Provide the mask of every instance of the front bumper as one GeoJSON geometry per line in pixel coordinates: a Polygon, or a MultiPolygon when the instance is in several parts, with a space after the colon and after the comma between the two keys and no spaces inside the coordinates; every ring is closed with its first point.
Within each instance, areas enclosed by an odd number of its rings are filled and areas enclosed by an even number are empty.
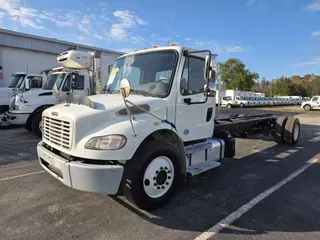
{"type": "Polygon", "coordinates": [[[5,113],[5,114],[10,122],[10,124],[17,125],[22,125],[26,124],[27,121],[30,115],[30,113],[23,113],[15,111],[9,110],[5,113]]]}
{"type": "Polygon", "coordinates": [[[65,185],[72,188],[83,191],[97,193],[102,193],[106,194],[113,195],[117,193],[120,185],[124,169],[123,166],[115,165],[110,165],[88,164],[77,161],[70,161],[65,159],[50,151],[43,146],[41,140],[37,146],[38,159],[41,166],[46,171],[51,175],[56,178],[65,185]]]}

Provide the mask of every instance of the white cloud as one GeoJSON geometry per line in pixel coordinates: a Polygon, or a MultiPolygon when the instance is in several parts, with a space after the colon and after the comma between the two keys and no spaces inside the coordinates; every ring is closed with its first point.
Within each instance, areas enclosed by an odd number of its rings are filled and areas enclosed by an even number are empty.
{"type": "Polygon", "coordinates": [[[130,35],[127,31],[137,26],[138,25],[146,25],[147,23],[136,15],[135,13],[128,10],[119,10],[112,13],[117,18],[120,23],[112,24],[111,29],[109,33],[109,35],[112,39],[121,40],[128,40],[130,35]]]}
{"type": "Polygon", "coordinates": [[[4,19],[5,13],[4,12],[0,12],[0,23],[2,23],[4,19]]]}
{"type": "Polygon", "coordinates": [[[88,15],[84,15],[82,19],[78,25],[78,29],[83,32],[87,34],[88,35],[90,35],[90,31],[92,27],[91,24],[91,18],[93,18],[93,17],[88,15]]]}
{"type": "Polygon", "coordinates": [[[252,4],[257,0],[248,0],[248,4],[252,4]]]}
{"type": "Polygon", "coordinates": [[[320,56],[315,57],[313,60],[309,61],[303,62],[301,62],[293,65],[297,66],[301,66],[316,65],[320,65],[320,56]]]}
{"type": "Polygon", "coordinates": [[[44,29],[44,27],[36,24],[34,20],[39,19],[46,17],[41,14],[39,14],[39,11],[35,9],[23,7],[20,0],[0,0],[0,10],[4,10],[10,17],[10,19],[17,22],[23,27],[28,27],[40,29],[44,29]]]}
{"type": "Polygon", "coordinates": [[[125,53],[129,53],[134,51],[136,49],[130,48],[120,48],[122,49],[118,49],[117,51],[124,52],[125,53]]]}
{"type": "Polygon", "coordinates": [[[312,36],[317,37],[315,36],[320,36],[320,31],[314,31],[313,33],[312,31],[312,36]]]}
{"type": "Polygon", "coordinates": [[[100,35],[96,34],[92,35],[95,36],[93,37],[99,40],[101,40],[106,39],[100,35]]]}
{"type": "Polygon", "coordinates": [[[316,1],[310,4],[306,7],[308,10],[315,11],[320,11],[320,0],[316,0],[316,1]]]}
{"type": "Polygon", "coordinates": [[[185,40],[185,44],[192,48],[206,48],[211,50],[215,53],[221,54],[230,53],[236,53],[244,51],[244,50],[241,46],[237,45],[222,45],[212,41],[196,40],[190,38],[186,38],[185,40]]]}

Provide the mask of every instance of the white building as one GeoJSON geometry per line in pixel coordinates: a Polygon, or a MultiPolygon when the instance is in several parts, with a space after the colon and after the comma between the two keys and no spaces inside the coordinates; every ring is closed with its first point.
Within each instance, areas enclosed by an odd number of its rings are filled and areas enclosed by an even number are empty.
{"type": "MultiPolygon", "coordinates": [[[[100,51],[104,57],[108,58],[108,56],[123,54],[123,53],[105,49],[97,48],[81,44],[63,41],[51,38],[40,37],[38,36],[16,32],[0,28],[0,87],[7,86],[10,84],[12,77],[12,73],[17,72],[22,72],[39,73],[43,70],[58,67],[59,65],[56,59],[59,53],[72,49],[76,49],[82,51],[100,51]]],[[[108,69],[102,69],[102,71],[108,71],[108,69]]]]}

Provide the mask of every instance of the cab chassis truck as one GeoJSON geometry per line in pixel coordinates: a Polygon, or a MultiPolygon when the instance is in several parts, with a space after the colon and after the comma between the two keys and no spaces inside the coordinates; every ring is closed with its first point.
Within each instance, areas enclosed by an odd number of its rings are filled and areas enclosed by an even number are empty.
{"type": "Polygon", "coordinates": [[[223,159],[235,157],[235,139],[233,135],[241,133],[271,135],[278,144],[296,145],[298,141],[300,132],[300,123],[298,118],[269,115],[235,116],[225,119],[217,119],[215,99],[215,91],[207,87],[212,82],[218,81],[218,65],[213,62],[217,57],[208,50],[198,51],[179,46],[167,46],[136,51],[121,56],[115,61],[111,69],[107,86],[104,93],[98,95],[85,97],[82,101],[71,101],[58,104],[45,110],[42,115],[43,121],[43,132],[42,139],[37,146],[38,160],[43,169],[67,186],[81,191],[114,195],[124,195],[131,202],[142,209],[151,211],[164,206],[172,197],[179,184],[181,177],[185,179],[189,175],[193,176],[221,166],[223,159]],[[202,92],[194,92],[184,87],[189,81],[202,86],[202,92]]]}

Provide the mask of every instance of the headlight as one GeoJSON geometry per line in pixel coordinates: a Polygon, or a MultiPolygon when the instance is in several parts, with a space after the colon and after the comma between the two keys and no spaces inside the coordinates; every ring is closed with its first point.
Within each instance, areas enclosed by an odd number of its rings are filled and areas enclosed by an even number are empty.
{"type": "Polygon", "coordinates": [[[121,135],[108,135],[106,136],[101,136],[92,138],[86,143],[85,147],[86,149],[99,150],[117,150],[123,148],[125,145],[127,140],[125,136],[121,135]]]}
{"type": "Polygon", "coordinates": [[[24,110],[28,108],[30,106],[28,105],[20,105],[22,106],[18,106],[19,111],[20,110],[24,110]]]}

